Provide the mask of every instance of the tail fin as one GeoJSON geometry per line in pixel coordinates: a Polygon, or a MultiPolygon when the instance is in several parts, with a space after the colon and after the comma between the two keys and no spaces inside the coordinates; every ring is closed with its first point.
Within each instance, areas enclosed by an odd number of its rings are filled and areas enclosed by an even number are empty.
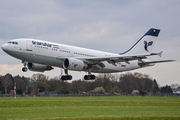
{"type": "Polygon", "coordinates": [[[151,52],[153,47],[155,43],[156,38],[157,38],[160,31],[161,30],[157,29],[151,28],[148,32],[137,41],[130,49],[123,53],[120,53],[120,55],[124,54],[128,55],[127,54],[129,55],[134,54],[140,54],[147,53],[151,52]]]}

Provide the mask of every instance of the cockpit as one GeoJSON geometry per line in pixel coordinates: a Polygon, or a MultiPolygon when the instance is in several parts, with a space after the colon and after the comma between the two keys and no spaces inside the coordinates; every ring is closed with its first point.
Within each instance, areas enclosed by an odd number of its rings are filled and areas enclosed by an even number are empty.
{"type": "Polygon", "coordinates": [[[18,42],[13,41],[9,41],[8,44],[13,44],[18,45],[18,42]]]}
{"type": "Polygon", "coordinates": [[[12,51],[10,50],[14,51],[18,50],[20,46],[19,47],[20,44],[18,40],[12,40],[2,45],[1,47],[5,52],[8,51],[12,51]]]}

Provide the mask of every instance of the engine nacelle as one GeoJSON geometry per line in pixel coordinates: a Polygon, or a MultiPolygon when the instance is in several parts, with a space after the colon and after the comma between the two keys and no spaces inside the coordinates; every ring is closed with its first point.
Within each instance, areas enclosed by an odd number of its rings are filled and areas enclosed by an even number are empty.
{"type": "Polygon", "coordinates": [[[32,71],[40,72],[49,71],[53,69],[55,69],[50,66],[42,65],[43,64],[29,63],[29,61],[27,65],[29,70],[32,71]]]}
{"type": "Polygon", "coordinates": [[[68,70],[72,70],[79,71],[86,70],[88,67],[88,65],[81,60],[80,60],[73,58],[66,58],[63,63],[63,68],[68,70]]]}

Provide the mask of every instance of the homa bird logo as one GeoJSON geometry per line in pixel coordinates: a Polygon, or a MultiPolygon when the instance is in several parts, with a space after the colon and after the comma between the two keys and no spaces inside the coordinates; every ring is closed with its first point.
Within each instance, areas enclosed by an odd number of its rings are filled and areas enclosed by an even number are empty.
{"type": "Polygon", "coordinates": [[[148,41],[144,41],[144,45],[145,43],[144,48],[148,53],[149,51],[148,50],[148,46],[151,46],[153,43],[153,41],[147,42],[148,41]]]}
{"type": "Polygon", "coordinates": [[[79,64],[74,64],[75,69],[78,65],[79,64]]]}
{"type": "Polygon", "coordinates": [[[79,64],[72,63],[72,64],[75,69],[78,65],[79,64]]]}

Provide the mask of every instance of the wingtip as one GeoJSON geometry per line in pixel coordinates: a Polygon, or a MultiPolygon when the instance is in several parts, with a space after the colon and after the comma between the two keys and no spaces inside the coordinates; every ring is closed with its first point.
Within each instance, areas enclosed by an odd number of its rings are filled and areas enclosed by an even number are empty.
{"type": "Polygon", "coordinates": [[[162,50],[158,55],[161,57],[163,52],[162,50]]]}

